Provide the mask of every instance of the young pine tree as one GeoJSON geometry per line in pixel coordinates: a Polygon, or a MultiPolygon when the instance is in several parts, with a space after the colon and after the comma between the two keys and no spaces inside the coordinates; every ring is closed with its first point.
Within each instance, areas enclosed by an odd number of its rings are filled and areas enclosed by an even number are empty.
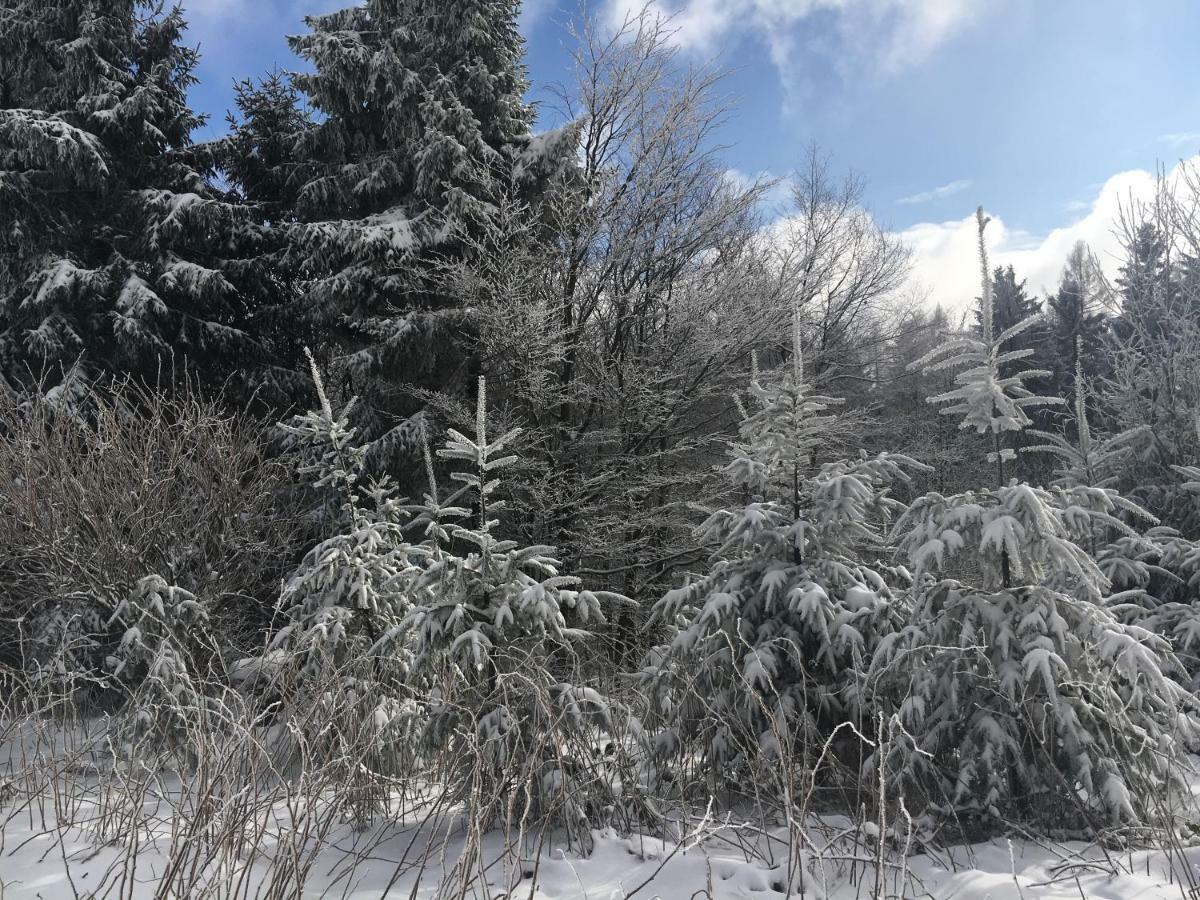
{"type": "MultiPolygon", "coordinates": [[[[474,805],[485,820],[532,802],[534,815],[557,809],[570,826],[606,824],[618,802],[615,781],[590,761],[594,741],[628,723],[621,710],[581,680],[580,656],[588,622],[603,622],[602,605],[631,602],[617,594],[580,588],[580,578],[564,573],[550,546],[525,546],[497,535],[504,501],[497,498],[501,472],[518,460],[509,450],[520,430],[489,436],[485,378],[478,378],[477,418],[473,438],[451,429],[437,457],[464,466],[449,476],[462,486],[442,498],[427,443],[424,449],[429,490],[410,528],[421,532],[423,563],[411,586],[411,605],[402,620],[380,639],[374,652],[384,656],[400,651],[411,660],[408,684],[417,699],[412,725],[421,753],[443,759],[447,790],[474,805]]],[[[590,841],[586,827],[578,834],[590,841]]]]}
{"type": "Polygon", "coordinates": [[[837,419],[827,411],[839,401],[816,394],[805,378],[798,323],[794,328],[792,363],[784,372],[761,379],[756,371],[749,387],[755,409],[745,417],[725,471],[742,503],[713,512],[699,528],[700,538],[713,549],[709,571],[685,586],[670,592],[654,607],[654,619],[674,629],[670,640],[651,655],[641,675],[652,697],[658,755],[666,762],[700,752],[716,774],[734,775],[748,765],[807,749],[815,756],[840,723],[859,720],[857,673],[865,669],[879,639],[900,625],[887,569],[870,562],[884,548],[883,529],[900,505],[888,496],[888,485],[919,465],[905,457],[886,454],[821,463],[820,454],[837,419]]]}
{"type": "MultiPolygon", "coordinates": [[[[290,649],[307,678],[326,681],[347,666],[351,671],[387,630],[396,626],[408,612],[420,549],[409,545],[400,526],[407,512],[394,496],[390,482],[370,480],[365,471],[366,448],[355,442],[356,429],[348,423],[354,404],[353,400],[336,415],[311,355],[311,371],[320,402],[318,409],[297,417],[282,428],[311,461],[300,466],[300,474],[312,477],[312,487],[328,494],[339,508],[331,520],[342,525],[340,531],[311,548],[284,587],[279,604],[290,622],[274,638],[275,646],[290,649]]],[[[396,669],[396,678],[403,678],[408,668],[401,663],[396,669]]]]}
{"type": "MultiPolygon", "coordinates": [[[[981,338],[961,338],[927,356],[923,365],[960,368],[957,389],[931,400],[951,403],[965,425],[993,437],[991,452],[998,467],[997,485],[949,497],[932,493],[916,500],[896,524],[893,536],[909,559],[915,581],[907,625],[880,641],[869,680],[877,710],[897,718],[907,738],[874,755],[870,764],[885,767],[890,783],[898,783],[911,808],[920,802],[928,815],[972,829],[992,830],[1014,820],[1045,829],[1067,826],[1091,832],[1107,826],[1163,822],[1168,804],[1157,802],[1164,788],[1179,784],[1182,752],[1197,738],[1192,699],[1166,675],[1177,665],[1166,642],[1142,628],[1122,624],[1104,604],[1112,585],[1090,549],[1104,527],[1123,527],[1116,514],[1128,508],[1106,489],[1080,484],[1049,490],[1004,479],[1003,463],[1010,458],[999,438],[1029,425],[1026,409],[1047,402],[1024,389],[1027,372],[1001,376],[999,367],[1021,357],[1004,350],[1005,342],[1031,325],[1023,321],[997,336],[984,318],[981,338]]],[[[985,314],[990,292],[983,235],[986,218],[978,211],[985,314]]]]}

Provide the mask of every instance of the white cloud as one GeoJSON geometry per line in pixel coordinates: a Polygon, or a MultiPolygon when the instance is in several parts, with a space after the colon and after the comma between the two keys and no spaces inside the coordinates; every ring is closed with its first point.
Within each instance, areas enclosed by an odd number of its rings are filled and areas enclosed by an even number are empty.
{"type": "Polygon", "coordinates": [[[1200,144],[1200,132],[1178,132],[1159,135],[1155,141],[1177,148],[1187,145],[1194,147],[1200,144]]]}
{"type": "Polygon", "coordinates": [[[541,22],[555,7],[555,0],[523,0],[518,20],[518,27],[522,34],[527,36],[531,30],[541,22]]]}
{"type": "Polygon", "coordinates": [[[932,189],[897,199],[898,204],[922,204],[942,199],[960,193],[972,186],[972,181],[959,179],[936,187],[932,189]]]}
{"type": "MultiPolygon", "coordinates": [[[[1003,207],[988,211],[992,218],[986,233],[992,266],[1012,265],[1020,279],[1026,280],[1030,292],[1042,296],[1056,289],[1066,257],[1076,242],[1085,241],[1096,255],[1105,273],[1112,279],[1121,263],[1121,245],[1115,230],[1122,206],[1133,200],[1149,200],[1155,188],[1155,173],[1144,170],[1130,170],[1113,175],[1102,185],[1081,216],[1068,225],[1053,230],[1042,236],[1011,228],[1003,222],[1003,207]]],[[[967,308],[979,293],[975,216],[969,213],[959,220],[916,224],[898,233],[914,252],[913,285],[928,292],[929,301],[957,311],[967,308]]],[[[1200,163],[1200,154],[1180,165],[1200,163]]],[[[1180,171],[1178,166],[1166,176],[1172,180],[1180,171]]]]}
{"type": "MultiPolygon", "coordinates": [[[[182,0],[185,17],[188,23],[187,42],[200,45],[202,63],[243,61],[249,44],[256,36],[265,35],[282,43],[283,36],[303,33],[307,30],[304,24],[304,16],[327,13],[351,4],[345,0],[289,0],[281,4],[269,3],[262,0],[182,0]]],[[[239,78],[271,69],[276,62],[292,65],[292,58],[282,58],[278,60],[256,60],[249,69],[234,73],[239,78]]]]}
{"type": "MultiPolygon", "coordinates": [[[[800,59],[810,58],[814,49],[824,50],[844,74],[852,70],[888,75],[923,62],[941,45],[978,17],[989,4],[988,0],[651,0],[651,10],[672,17],[676,43],[687,49],[708,53],[729,36],[752,36],[765,44],[786,87],[794,86],[800,59]],[[817,38],[814,17],[832,29],[824,47],[817,38]]],[[[639,14],[646,0],[607,0],[610,18],[614,26],[639,14]]]]}

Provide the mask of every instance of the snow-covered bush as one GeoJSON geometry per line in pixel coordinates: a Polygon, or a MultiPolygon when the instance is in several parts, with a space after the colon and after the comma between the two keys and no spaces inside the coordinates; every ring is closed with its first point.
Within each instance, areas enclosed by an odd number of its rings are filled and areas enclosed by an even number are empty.
{"type": "Polygon", "coordinates": [[[781,378],[754,378],[749,389],[757,409],[745,418],[725,470],[743,504],[713,512],[699,528],[699,536],[713,551],[710,571],[668,594],[655,606],[654,617],[675,630],[668,643],[654,652],[640,675],[654,708],[656,752],[660,760],[682,759],[699,750],[715,776],[736,776],[747,764],[807,749],[813,760],[841,723],[859,719],[857,674],[865,669],[879,639],[899,626],[891,580],[903,575],[873,561],[884,548],[882,529],[901,505],[888,497],[888,486],[920,466],[905,457],[886,454],[817,464],[816,460],[833,418],[826,410],[837,401],[815,394],[805,380],[797,329],[791,367],[781,378]]]}
{"type": "Polygon", "coordinates": [[[181,743],[189,730],[199,725],[203,706],[209,702],[205,682],[216,649],[209,627],[209,616],[194,594],[166,582],[160,575],[149,575],[140,580],[128,597],[119,603],[108,624],[117,626],[122,636],[105,663],[113,679],[129,693],[116,721],[132,745],[156,745],[181,743]]]}
{"type": "MultiPolygon", "coordinates": [[[[961,368],[958,389],[931,401],[955,401],[965,426],[990,435],[1000,477],[996,486],[952,496],[929,494],[917,500],[897,522],[892,534],[912,565],[914,579],[907,625],[879,643],[868,682],[873,709],[895,718],[906,736],[870,759],[905,796],[907,805],[965,828],[995,829],[1009,821],[1093,831],[1104,826],[1162,822],[1168,814],[1167,791],[1180,780],[1183,753],[1198,737],[1191,697],[1169,676],[1178,665],[1166,641],[1141,627],[1122,623],[1105,604],[1113,586],[1095,551],[1111,536],[1134,538],[1138,534],[1123,518],[1138,510],[1110,489],[1087,483],[1095,454],[1089,449],[1086,417],[1079,423],[1082,443],[1075,455],[1060,447],[1071,466],[1054,489],[1004,481],[1002,435],[1028,425],[1024,409],[1043,402],[1022,387],[1027,375],[1000,376],[999,365],[1021,357],[1003,350],[1006,340],[1030,325],[1026,321],[993,338],[988,283],[984,277],[984,337],[950,342],[922,361],[926,365],[961,368]]],[[[979,213],[980,250],[987,273],[983,210],[979,213]]]]}

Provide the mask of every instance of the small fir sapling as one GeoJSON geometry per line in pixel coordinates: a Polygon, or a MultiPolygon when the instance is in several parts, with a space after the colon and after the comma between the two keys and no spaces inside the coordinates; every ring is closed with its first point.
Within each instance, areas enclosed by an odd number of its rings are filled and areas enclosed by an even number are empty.
{"type": "MultiPolygon", "coordinates": [[[[911,807],[919,801],[934,818],[985,831],[1015,820],[1043,828],[1065,826],[1091,831],[1111,825],[1162,824],[1166,805],[1155,801],[1164,786],[1179,785],[1182,754],[1197,738],[1192,699],[1167,675],[1178,665],[1165,641],[1145,629],[1121,623],[1104,604],[1112,585],[1089,548],[1101,529],[1129,530],[1117,516],[1129,511],[1125,502],[1105,488],[1068,483],[1049,490],[1004,480],[1001,436],[1030,424],[1023,410],[1046,401],[1028,394],[1021,374],[1000,378],[999,365],[1014,358],[1002,345],[1027,322],[993,338],[984,322],[983,339],[963,338],[927,356],[921,365],[960,368],[959,388],[932,400],[953,403],[967,426],[992,435],[999,485],[950,497],[932,493],[916,500],[896,524],[893,537],[911,562],[915,581],[907,625],[879,642],[869,681],[875,709],[898,720],[908,737],[869,759],[871,767],[883,766],[911,807]]],[[[1077,466],[1097,463],[1097,450],[1067,453],[1077,466]]],[[[979,211],[980,250],[986,218],[979,211]]]]}
{"type": "Polygon", "coordinates": [[[301,467],[301,474],[311,476],[314,488],[327,491],[338,501],[346,529],[311,548],[283,590],[279,603],[290,621],[274,640],[277,646],[287,645],[305,657],[304,668],[315,677],[325,665],[337,666],[359,656],[405,615],[409,605],[409,587],[420,551],[405,540],[401,526],[406,511],[401,501],[395,498],[389,480],[368,480],[364,464],[366,448],[354,442],[356,431],[349,423],[353,400],[336,416],[312,356],[308,356],[320,404],[319,409],[308,412],[283,427],[285,432],[315,454],[315,460],[301,467]]]}
{"type": "Polygon", "coordinates": [[[414,580],[422,563],[423,548],[409,544],[401,529],[406,512],[388,480],[369,480],[364,465],[367,448],[355,442],[356,430],[348,423],[354,400],[339,412],[334,411],[311,353],[309,359],[320,407],[282,426],[310,459],[299,467],[317,489],[329,492],[338,504],[343,529],[310,549],[283,588],[278,605],[287,623],[275,633],[264,656],[237,664],[240,680],[279,691],[308,706],[304,721],[335,746],[365,738],[376,749],[372,764],[394,768],[402,755],[403,716],[410,659],[406,646],[398,642],[387,655],[370,653],[382,635],[396,626],[410,609],[414,580]]]}
{"type": "Polygon", "coordinates": [[[122,728],[130,749],[149,743],[156,745],[180,743],[190,729],[195,728],[205,707],[213,701],[204,679],[210,674],[206,662],[216,657],[215,643],[208,631],[209,615],[192,593],[167,583],[161,576],[151,575],[141,579],[132,592],[118,604],[107,626],[116,626],[122,635],[106,662],[112,679],[128,692],[126,705],[114,721],[122,728]]]}
{"type": "Polygon", "coordinates": [[[424,454],[430,489],[409,528],[422,532],[423,562],[411,585],[411,605],[401,620],[382,636],[374,652],[385,655],[400,645],[411,655],[409,682],[418,698],[415,726],[426,752],[448,752],[453,762],[450,789],[468,791],[472,767],[481,762],[499,777],[515,761],[541,758],[533,793],[546,806],[562,803],[572,824],[589,819],[583,797],[593,801],[592,811],[615,805],[614,785],[595,778],[595,769],[579,758],[600,733],[611,733],[621,712],[594,688],[568,680],[580,640],[588,635],[578,625],[603,621],[602,604],[630,602],[617,594],[580,589],[578,577],[564,574],[551,546],[523,546],[496,534],[504,501],[497,498],[500,471],[517,461],[509,449],[520,431],[513,429],[494,439],[488,435],[485,379],[479,378],[475,437],[451,429],[437,457],[466,465],[449,476],[461,486],[441,500],[427,443],[424,454]]]}
{"type": "Polygon", "coordinates": [[[754,364],[749,394],[755,410],[744,416],[738,439],[730,447],[731,461],[723,468],[744,504],[714,511],[697,531],[713,552],[708,573],[666,595],[654,608],[654,620],[674,628],[672,639],[652,653],[640,677],[652,698],[657,756],[664,762],[700,751],[716,773],[734,774],[742,766],[783,754],[775,735],[796,735],[816,753],[840,722],[858,719],[856,673],[865,667],[880,636],[899,626],[888,576],[896,573],[867,561],[885,548],[881,529],[902,506],[887,495],[889,484],[922,467],[908,458],[890,454],[820,463],[817,459],[836,417],[827,411],[840,401],[815,393],[805,379],[798,315],[794,323],[792,362],[783,373],[760,377],[754,364]]]}

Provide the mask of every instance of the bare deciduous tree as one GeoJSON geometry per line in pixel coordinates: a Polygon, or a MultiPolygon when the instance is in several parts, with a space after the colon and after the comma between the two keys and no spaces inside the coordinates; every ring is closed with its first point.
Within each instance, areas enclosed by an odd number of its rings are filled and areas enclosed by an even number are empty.
{"type": "Polygon", "coordinates": [[[887,340],[895,320],[888,303],[902,290],[908,273],[910,251],[898,236],[885,230],[864,207],[864,180],[851,172],[838,179],[830,170],[829,158],[812,144],[794,177],[791,212],[775,227],[775,273],[781,291],[800,307],[810,338],[809,357],[814,378],[845,373],[845,356],[849,351],[861,352],[874,333],[877,340],[887,340]]]}

